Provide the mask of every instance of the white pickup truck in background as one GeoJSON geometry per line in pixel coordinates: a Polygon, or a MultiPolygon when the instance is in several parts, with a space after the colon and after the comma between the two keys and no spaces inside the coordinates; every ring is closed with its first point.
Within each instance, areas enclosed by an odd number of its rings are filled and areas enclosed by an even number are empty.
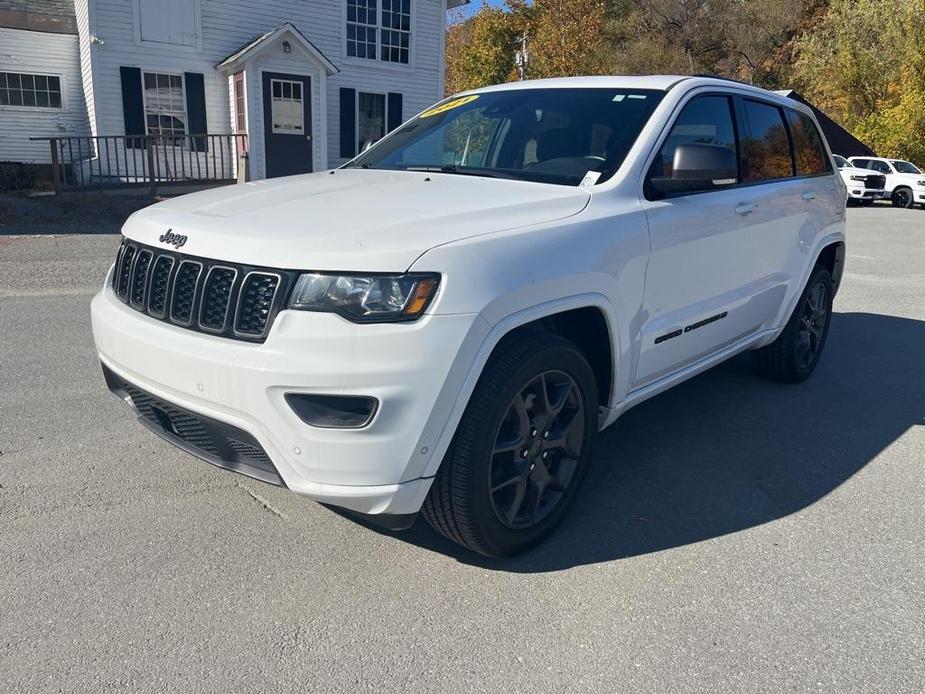
{"type": "Polygon", "coordinates": [[[887,194],[885,189],[886,179],[884,175],[871,169],[861,168],[853,165],[842,156],[834,154],[833,158],[840,174],[847,187],[847,199],[848,203],[855,201],[864,204],[869,204],[876,200],[884,198],[887,194]]]}
{"type": "Polygon", "coordinates": [[[886,191],[891,200],[894,207],[911,208],[917,202],[925,208],[925,174],[916,166],[910,162],[902,160],[873,157],[850,157],[848,161],[852,166],[870,169],[884,175],[886,191]]]}

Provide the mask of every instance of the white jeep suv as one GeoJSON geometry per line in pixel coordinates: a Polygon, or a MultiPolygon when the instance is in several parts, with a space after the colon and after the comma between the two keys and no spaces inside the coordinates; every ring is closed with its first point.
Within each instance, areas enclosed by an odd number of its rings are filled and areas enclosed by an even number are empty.
{"type": "Polygon", "coordinates": [[[368,516],[393,529],[409,526],[419,511],[445,536],[488,556],[508,555],[540,541],[563,519],[589,466],[593,437],[629,408],[747,349],[760,374],[782,381],[800,382],[812,373],[822,355],[845,256],[845,187],[809,108],[774,93],[720,79],[663,76],[574,78],[509,84],[460,94],[422,112],[341,169],[210,190],[169,200],[135,213],[124,225],[124,240],[103,289],[92,301],[93,332],[107,383],[155,433],[208,462],[368,516]]]}
{"type": "Polygon", "coordinates": [[[925,174],[916,166],[910,162],[902,160],[870,157],[851,157],[847,160],[854,166],[867,169],[871,169],[885,176],[885,187],[886,193],[890,198],[894,207],[911,208],[918,201],[925,208],[925,174]]]}
{"type": "Polygon", "coordinates": [[[873,170],[854,167],[845,158],[836,154],[832,156],[836,166],[847,188],[848,202],[854,201],[864,203],[869,203],[882,198],[886,196],[885,186],[887,178],[882,174],[873,170]]]}

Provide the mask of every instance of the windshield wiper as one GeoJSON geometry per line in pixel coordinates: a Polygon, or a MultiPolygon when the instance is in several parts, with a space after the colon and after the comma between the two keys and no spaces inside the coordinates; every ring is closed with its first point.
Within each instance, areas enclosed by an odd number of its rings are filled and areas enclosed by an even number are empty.
{"type": "Polygon", "coordinates": [[[430,166],[409,166],[404,169],[408,171],[442,173],[503,179],[520,180],[517,176],[500,172],[492,169],[473,167],[469,167],[447,164],[448,165],[430,166]]]}

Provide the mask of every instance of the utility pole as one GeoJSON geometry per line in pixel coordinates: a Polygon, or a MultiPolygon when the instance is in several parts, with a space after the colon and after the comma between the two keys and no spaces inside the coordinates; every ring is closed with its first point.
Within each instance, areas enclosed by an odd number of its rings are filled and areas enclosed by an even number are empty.
{"type": "Polygon", "coordinates": [[[518,70],[520,82],[526,80],[527,69],[529,61],[529,54],[527,46],[528,36],[526,32],[516,39],[515,42],[520,44],[520,48],[515,55],[515,64],[518,70]]]}

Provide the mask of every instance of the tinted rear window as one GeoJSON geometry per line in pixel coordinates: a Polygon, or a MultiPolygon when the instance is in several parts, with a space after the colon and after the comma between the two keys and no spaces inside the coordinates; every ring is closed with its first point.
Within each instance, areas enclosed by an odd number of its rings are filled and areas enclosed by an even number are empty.
{"type": "Polygon", "coordinates": [[[831,169],[821,136],[813,121],[807,115],[788,109],[788,114],[793,142],[797,175],[818,175],[828,173],[831,169]]]}
{"type": "Polygon", "coordinates": [[[793,176],[793,165],[790,152],[790,142],[780,108],[767,104],[750,100],[744,100],[744,107],[747,120],[747,129],[741,143],[742,163],[742,179],[747,182],[753,182],[778,179],[793,176]]]}

